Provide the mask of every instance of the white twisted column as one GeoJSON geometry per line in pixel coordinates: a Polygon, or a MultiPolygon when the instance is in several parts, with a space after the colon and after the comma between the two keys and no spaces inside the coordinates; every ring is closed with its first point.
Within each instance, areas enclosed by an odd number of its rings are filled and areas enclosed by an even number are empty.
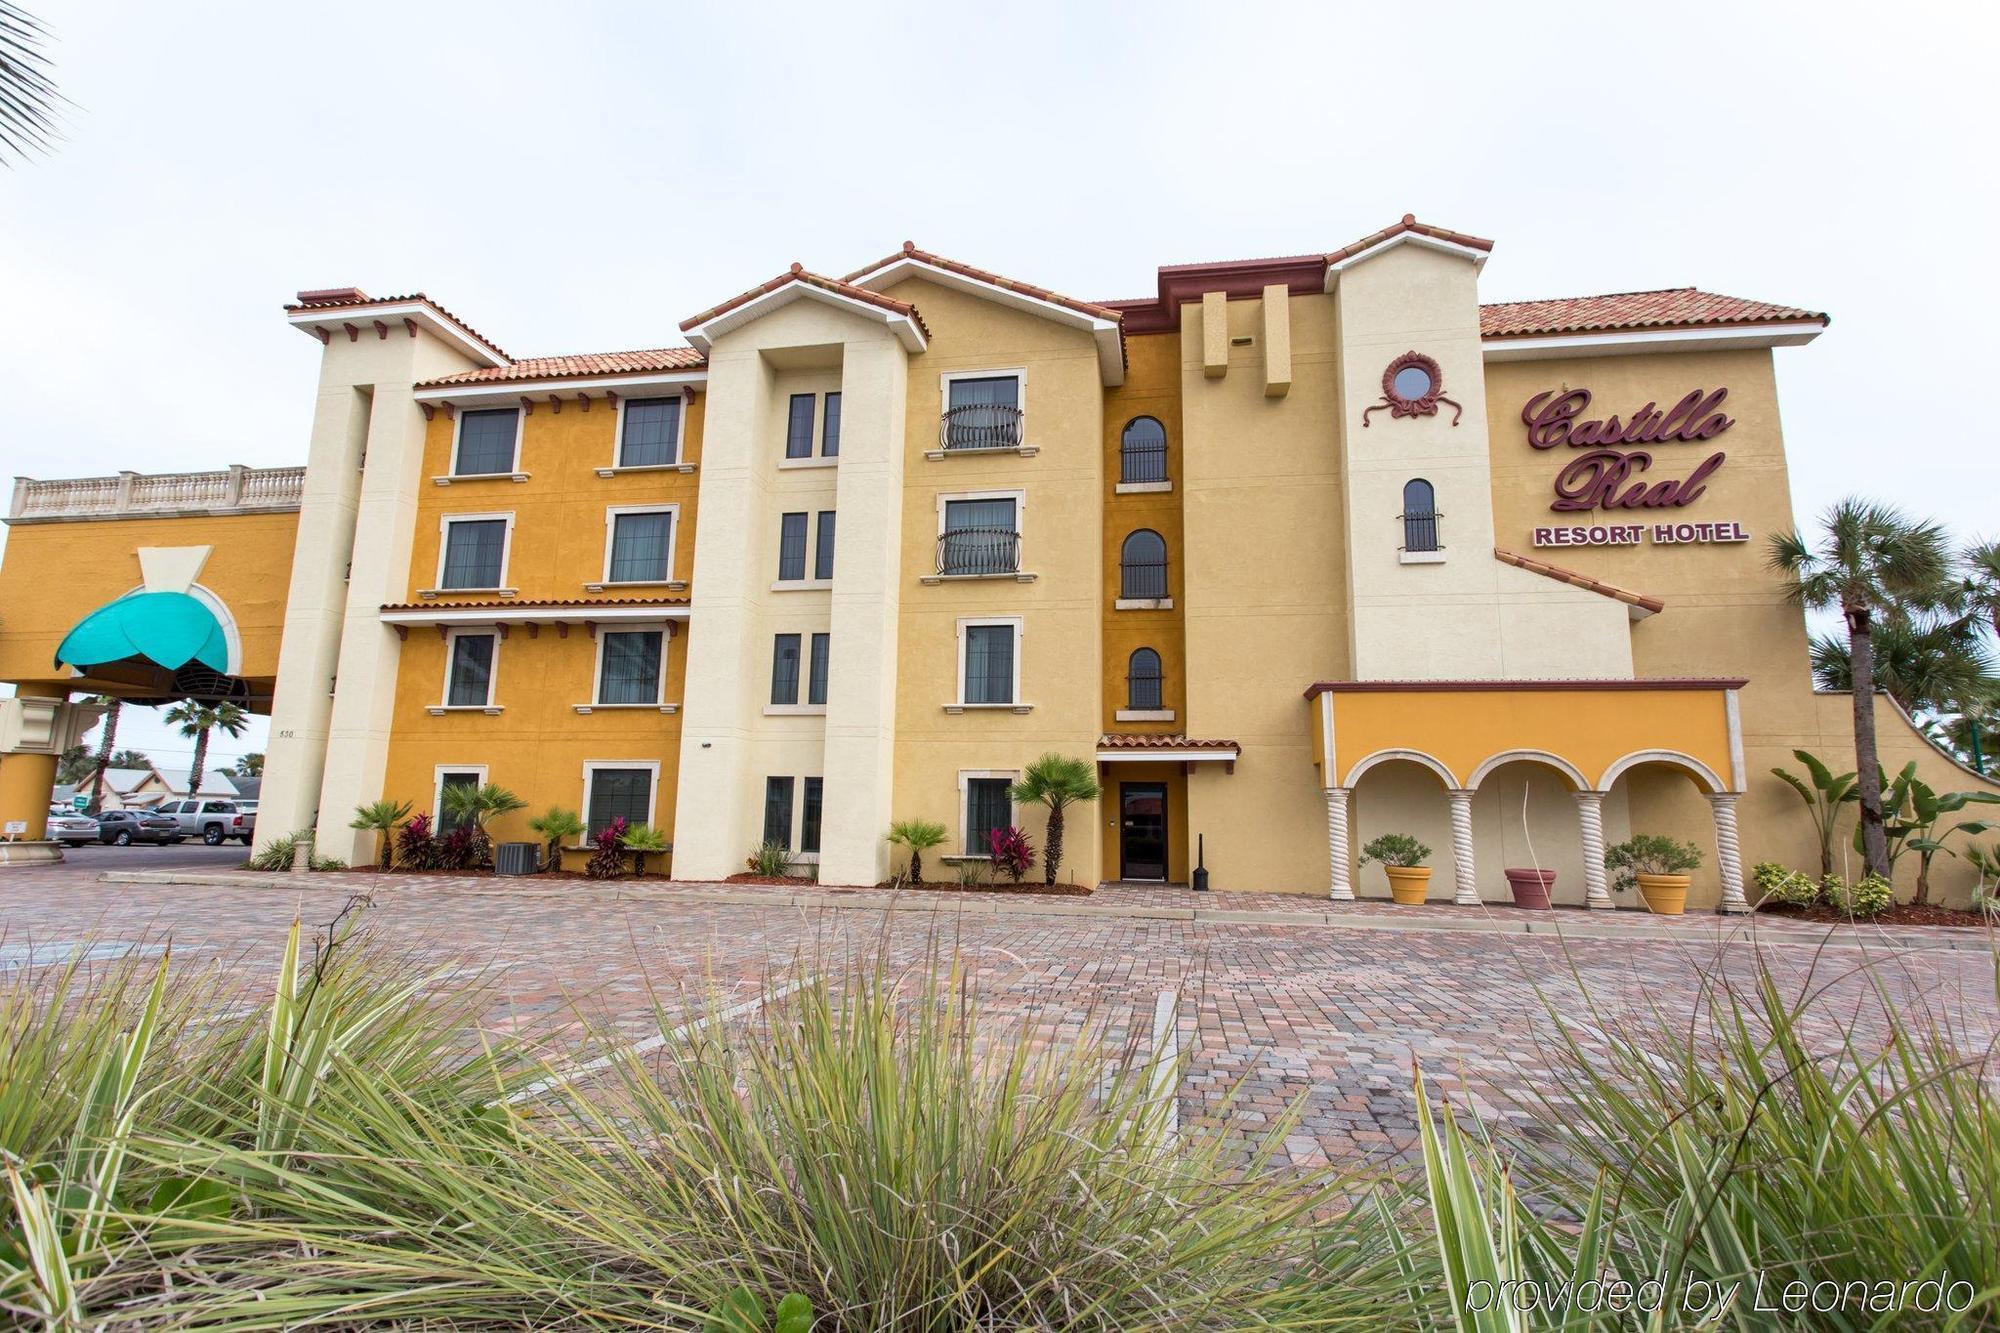
{"type": "Polygon", "coordinates": [[[1481,902],[1476,882],[1473,840],[1472,811],[1473,791],[1454,789],[1448,792],[1450,801],[1456,883],[1455,904],[1478,906],[1481,902]]]}
{"type": "Polygon", "coordinates": [[[1587,907],[1594,909],[1610,909],[1616,907],[1609,893],[1604,857],[1605,853],[1601,805],[1604,793],[1596,791],[1580,791],[1575,793],[1579,816],[1587,907]]]}
{"type": "Polygon", "coordinates": [[[1719,911],[1726,914],[1742,914],[1750,911],[1746,896],[1735,807],[1740,793],[1721,793],[1707,796],[1713,812],[1721,890],[1719,911]]]}
{"type": "Polygon", "coordinates": [[[1352,864],[1349,843],[1348,810],[1349,789],[1334,787],[1324,789],[1327,809],[1327,832],[1331,872],[1329,898],[1335,901],[1353,901],[1355,897],[1351,877],[1352,864]]]}

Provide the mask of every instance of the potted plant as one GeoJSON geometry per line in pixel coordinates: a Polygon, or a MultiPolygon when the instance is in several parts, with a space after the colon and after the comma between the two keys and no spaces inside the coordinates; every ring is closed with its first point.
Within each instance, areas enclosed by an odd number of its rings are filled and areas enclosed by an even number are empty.
{"type": "Polygon", "coordinates": [[[892,843],[908,847],[910,851],[908,875],[911,885],[923,885],[921,858],[923,852],[943,844],[947,839],[947,831],[942,823],[920,819],[895,821],[885,838],[892,843]]]}
{"type": "Polygon", "coordinates": [[[1687,872],[1701,865],[1701,853],[1693,844],[1658,835],[1641,834],[1614,846],[1605,852],[1605,866],[1614,872],[1613,888],[1623,891],[1637,887],[1649,910],[1656,914],[1677,915],[1684,911],[1691,878],[1687,872]]]}
{"type": "Polygon", "coordinates": [[[648,854],[667,853],[671,848],[663,833],[650,824],[638,824],[627,828],[624,840],[624,849],[633,855],[633,872],[636,878],[645,875],[646,858],[648,854]]]}
{"type": "Polygon", "coordinates": [[[1362,849],[1361,864],[1374,860],[1382,864],[1389,881],[1393,901],[1400,905],[1422,905],[1426,900],[1431,869],[1423,863],[1433,850],[1408,834],[1383,834],[1368,842],[1362,849]]]}
{"type": "Polygon", "coordinates": [[[1556,878],[1556,871],[1536,868],[1508,868],[1504,870],[1516,907],[1537,910],[1548,910],[1552,907],[1550,894],[1556,878]]]}

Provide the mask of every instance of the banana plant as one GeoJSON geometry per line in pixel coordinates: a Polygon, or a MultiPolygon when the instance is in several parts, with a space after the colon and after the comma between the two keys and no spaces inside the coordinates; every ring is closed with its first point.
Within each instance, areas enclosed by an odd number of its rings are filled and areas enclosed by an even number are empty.
{"type": "Polygon", "coordinates": [[[1920,905],[1929,903],[1930,873],[1934,858],[1941,853],[1948,856],[1958,855],[1945,844],[1955,834],[1977,837],[2000,826],[1986,820],[1965,820],[1937,832],[1936,826],[1943,816],[1956,813],[1971,804],[2000,804],[2000,795],[1983,792],[1953,792],[1940,795],[1921,782],[1913,782],[1910,794],[1913,819],[1911,834],[1903,844],[1904,849],[1917,853],[1919,869],[1914,902],[1920,905]]]}
{"type": "Polygon", "coordinates": [[[1833,844],[1841,808],[1858,800],[1857,774],[1853,772],[1837,775],[1819,758],[1804,749],[1794,749],[1793,755],[1807,769],[1807,778],[1803,779],[1786,769],[1775,767],[1770,771],[1794,790],[1805,804],[1815,823],[1820,852],[1822,881],[1833,873],[1833,844]]]}

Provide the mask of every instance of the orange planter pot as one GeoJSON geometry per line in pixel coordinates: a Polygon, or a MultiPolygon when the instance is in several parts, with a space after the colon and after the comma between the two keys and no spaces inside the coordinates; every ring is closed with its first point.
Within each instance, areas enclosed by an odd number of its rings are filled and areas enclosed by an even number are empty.
{"type": "Polygon", "coordinates": [[[1432,873],[1431,867],[1415,867],[1385,866],[1384,870],[1388,877],[1393,901],[1400,905],[1419,906],[1426,901],[1429,881],[1432,873]]]}
{"type": "Polygon", "coordinates": [[[1650,911],[1662,915],[1678,915],[1684,912],[1691,879],[1690,875],[1682,874],[1661,875],[1641,873],[1636,875],[1640,891],[1650,911]]]}

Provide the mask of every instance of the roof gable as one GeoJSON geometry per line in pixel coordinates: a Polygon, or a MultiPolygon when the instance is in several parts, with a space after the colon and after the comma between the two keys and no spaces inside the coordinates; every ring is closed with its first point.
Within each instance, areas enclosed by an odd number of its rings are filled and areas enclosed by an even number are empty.
{"type": "Polygon", "coordinates": [[[1400,221],[1325,255],[1326,266],[1325,291],[1333,290],[1340,272],[1404,244],[1413,244],[1468,259],[1476,269],[1482,267],[1493,246],[1492,241],[1417,221],[1413,214],[1405,214],[1400,221]]]}
{"type": "Polygon", "coordinates": [[[888,298],[861,286],[807,271],[795,261],[788,271],[681,322],[680,327],[696,350],[705,355],[715,338],[801,298],[818,300],[888,325],[909,352],[921,352],[928,344],[929,332],[915,306],[888,298]]]}

